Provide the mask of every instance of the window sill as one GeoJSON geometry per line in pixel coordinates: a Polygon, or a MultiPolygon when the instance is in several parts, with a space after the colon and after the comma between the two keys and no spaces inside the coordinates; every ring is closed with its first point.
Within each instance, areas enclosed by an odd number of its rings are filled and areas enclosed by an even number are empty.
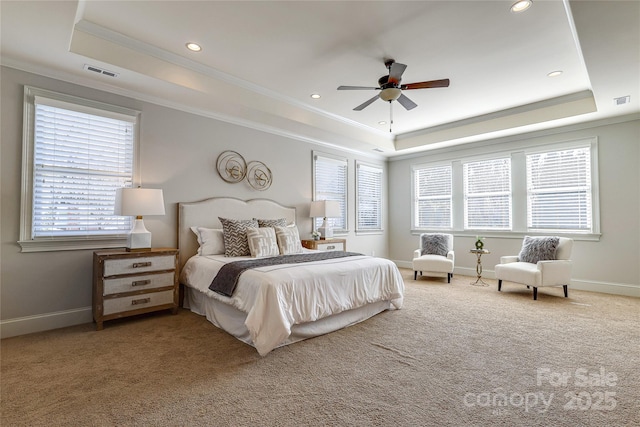
{"type": "Polygon", "coordinates": [[[79,250],[114,248],[119,248],[127,246],[127,238],[118,237],[118,238],[113,237],[101,238],[93,237],[95,238],[85,238],[81,239],[71,238],[66,239],[34,240],[23,240],[17,242],[21,247],[21,252],[39,252],[56,251],[79,250]]]}
{"type": "Polygon", "coordinates": [[[380,235],[384,234],[384,230],[356,230],[355,233],[357,235],[380,235]]]}
{"type": "Polygon", "coordinates": [[[411,229],[411,235],[419,235],[422,233],[447,233],[452,234],[456,237],[469,237],[474,239],[478,236],[485,238],[517,239],[522,240],[526,236],[556,236],[570,238],[577,241],[599,241],[601,237],[601,233],[573,233],[569,232],[563,233],[557,231],[541,232],[498,231],[481,230],[461,231],[437,229],[411,229]]]}

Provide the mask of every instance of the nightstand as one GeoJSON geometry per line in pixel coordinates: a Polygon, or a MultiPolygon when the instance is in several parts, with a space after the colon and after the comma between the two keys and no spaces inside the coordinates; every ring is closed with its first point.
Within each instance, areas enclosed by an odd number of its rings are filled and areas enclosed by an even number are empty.
{"type": "Polygon", "coordinates": [[[346,251],[346,239],[332,238],[334,239],[323,240],[325,239],[317,240],[302,240],[301,242],[303,247],[310,249],[324,251],[346,251]]]}
{"type": "Polygon", "coordinates": [[[171,309],[173,314],[177,314],[179,297],[178,274],[178,249],[165,248],[167,249],[152,249],[148,251],[130,252],[123,250],[107,250],[94,252],[93,261],[93,316],[97,330],[102,330],[104,321],[167,309],[171,309]]]}

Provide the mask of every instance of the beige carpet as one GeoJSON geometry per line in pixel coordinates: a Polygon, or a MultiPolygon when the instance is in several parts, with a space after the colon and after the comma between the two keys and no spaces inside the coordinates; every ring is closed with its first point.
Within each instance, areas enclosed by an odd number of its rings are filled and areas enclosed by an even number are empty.
{"type": "Polygon", "coordinates": [[[404,309],[384,313],[350,328],[275,350],[265,357],[213,326],[203,318],[184,310],[175,316],[163,313],[107,323],[104,331],[96,332],[91,324],[1,340],[1,426],[325,426],[639,426],[640,414],[638,335],[640,303],[638,299],[569,290],[569,299],[562,298],[562,288],[541,289],[537,302],[525,287],[507,283],[499,294],[494,281],[487,288],[470,286],[469,277],[457,276],[449,285],[442,279],[420,279],[414,283],[411,271],[402,270],[407,287],[404,309]]]}

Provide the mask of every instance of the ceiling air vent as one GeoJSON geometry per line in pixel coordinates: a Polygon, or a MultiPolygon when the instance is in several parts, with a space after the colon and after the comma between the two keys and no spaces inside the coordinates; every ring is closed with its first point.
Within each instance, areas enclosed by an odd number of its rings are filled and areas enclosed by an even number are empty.
{"type": "Polygon", "coordinates": [[[626,104],[630,102],[630,96],[624,96],[622,97],[614,98],[614,101],[615,105],[621,105],[626,104]]]}
{"type": "Polygon", "coordinates": [[[117,73],[107,70],[94,66],[86,64],[84,66],[84,70],[93,72],[111,77],[118,77],[118,73],[117,73]]]}

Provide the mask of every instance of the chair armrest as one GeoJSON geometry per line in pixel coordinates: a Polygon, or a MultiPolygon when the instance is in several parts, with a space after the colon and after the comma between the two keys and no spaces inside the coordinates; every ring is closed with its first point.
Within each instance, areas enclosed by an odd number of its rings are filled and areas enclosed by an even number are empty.
{"type": "Polygon", "coordinates": [[[518,256],[502,256],[500,259],[500,263],[503,264],[518,262],[519,260],[518,256]]]}
{"type": "Polygon", "coordinates": [[[414,259],[417,258],[419,258],[421,255],[421,251],[420,249],[416,249],[414,252],[414,259]]]}
{"type": "Polygon", "coordinates": [[[572,264],[572,260],[548,260],[544,261],[538,261],[537,266],[541,272],[542,286],[559,285],[569,285],[571,278],[572,264]]]}
{"type": "Polygon", "coordinates": [[[454,251],[449,251],[447,254],[447,258],[453,261],[454,261],[454,265],[455,263],[455,256],[454,251]]]}

